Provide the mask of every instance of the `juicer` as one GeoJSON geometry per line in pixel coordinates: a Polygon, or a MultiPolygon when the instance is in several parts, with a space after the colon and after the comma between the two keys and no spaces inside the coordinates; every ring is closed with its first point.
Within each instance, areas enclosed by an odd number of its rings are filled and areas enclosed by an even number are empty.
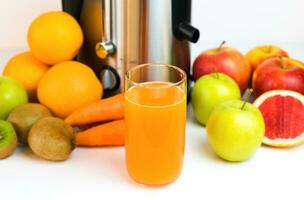
{"type": "MultiPolygon", "coordinates": [[[[84,42],[77,59],[91,67],[104,86],[104,94],[108,97],[124,90],[124,78],[126,70],[136,65],[146,63],[160,63],[174,65],[183,69],[186,73],[189,81],[191,63],[189,42],[197,42],[199,38],[199,30],[190,24],[191,12],[191,0],[62,0],[63,10],[71,14],[79,22],[84,34],[84,42]]],[[[169,73],[163,71],[162,73],[142,75],[150,77],[169,76],[169,73]]]]}

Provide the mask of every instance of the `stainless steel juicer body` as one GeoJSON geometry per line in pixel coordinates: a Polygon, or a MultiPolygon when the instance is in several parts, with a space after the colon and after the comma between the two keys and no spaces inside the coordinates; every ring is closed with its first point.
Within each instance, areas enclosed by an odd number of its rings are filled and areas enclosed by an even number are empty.
{"type": "MultiPolygon", "coordinates": [[[[190,25],[191,5],[191,0],[63,0],[63,9],[71,14],[79,21],[84,33],[84,43],[77,59],[93,68],[97,75],[103,83],[106,95],[110,95],[123,91],[124,75],[126,70],[135,65],[146,63],[158,63],[171,64],[182,68],[189,77],[190,71],[190,56],[189,41],[196,42],[199,37],[199,31],[190,25]]],[[[166,74],[146,74],[146,76],[152,77],[159,76],[166,76],[166,74]]]]}

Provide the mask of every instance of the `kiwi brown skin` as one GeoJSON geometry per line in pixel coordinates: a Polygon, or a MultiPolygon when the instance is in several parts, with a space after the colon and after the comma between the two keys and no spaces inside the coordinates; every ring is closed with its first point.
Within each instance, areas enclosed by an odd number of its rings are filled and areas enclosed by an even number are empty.
{"type": "Polygon", "coordinates": [[[0,160],[8,157],[14,152],[17,146],[17,137],[14,129],[12,125],[8,122],[6,122],[2,120],[0,120],[0,127],[1,125],[0,132],[0,160]],[[1,126],[6,126],[4,127],[1,126]]]}
{"type": "Polygon", "coordinates": [[[34,153],[38,156],[44,159],[52,161],[62,161],[68,159],[71,153],[75,147],[75,135],[71,126],[68,125],[61,119],[53,117],[46,117],[39,120],[34,124],[29,133],[28,138],[28,142],[29,146],[34,153]]]}
{"type": "Polygon", "coordinates": [[[40,104],[36,103],[28,103],[17,107],[11,112],[7,119],[12,124],[16,131],[19,143],[23,144],[27,144],[28,133],[35,122],[42,118],[52,116],[51,112],[44,106],[40,104]]]}

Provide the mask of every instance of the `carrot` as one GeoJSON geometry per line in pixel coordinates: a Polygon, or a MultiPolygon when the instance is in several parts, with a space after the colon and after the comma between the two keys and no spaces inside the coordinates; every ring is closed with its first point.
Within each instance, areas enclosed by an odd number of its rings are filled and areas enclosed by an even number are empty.
{"type": "Polygon", "coordinates": [[[126,132],[126,128],[125,121],[123,120],[117,120],[115,121],[109,122],[89,129],[78,133],[76,133],[76,142],[78,146],[86,146],[90,147],[99,146],[115,146],[124,145],[124,136],[126,132]]]}
{"type": "Polygon", "coordinates": [[[108,98],[99,100],[75,111],[65,119],[65,122],[70,125],[79,125],[97,122],[109,121],[123,119],[124,117],[124,94],[122,93],[115,96],[108,98]]]}

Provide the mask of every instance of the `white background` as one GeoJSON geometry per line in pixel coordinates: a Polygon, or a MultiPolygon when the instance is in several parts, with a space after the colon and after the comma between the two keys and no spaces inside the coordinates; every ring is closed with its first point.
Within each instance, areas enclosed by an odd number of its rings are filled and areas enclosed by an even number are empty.
{"type": "MultiPolygon", "coordinates": [[[[77,148],[68,161],[56,163],[44,161],[36,157],[26,148],[19,148],[17,152],[7,160],[0,161],[0,199],[6,200],[15,199],[42,199],[46,200],[61,199],[144,199],[247,199],[303,199],[304,161],[304,146],[288,149],[275,149],[264,147],[260,148],[251,160],[241,163],[227,163],[217,158],[206,141],[204,129],[195,123],[190,111],[187,123],[187,138],[184,167],[183,172],[178,180],[172,184],[161,188],[146,188],[132,183],[128,177],[124,162],[124,153],[123,148],[107,148],[89,149],[77,148]]],[[[192,45],[192,53],[193,57],[207,48],[217,46],[224,38],[232,46],[246,52],[249,48],[259,44],[272,43],[281,46],[296,58],[304,60],[304,1],[298,0],[193,0],[193,24],[201,30],[201,38],[197,45],[192,45]]],[[[27,27],[34,17],[43,11],[60,9],[60,0],[1,0],[0,25],[0,71],[7,59],[21,49],[26,49],[26,37],[27,27]]]]}

